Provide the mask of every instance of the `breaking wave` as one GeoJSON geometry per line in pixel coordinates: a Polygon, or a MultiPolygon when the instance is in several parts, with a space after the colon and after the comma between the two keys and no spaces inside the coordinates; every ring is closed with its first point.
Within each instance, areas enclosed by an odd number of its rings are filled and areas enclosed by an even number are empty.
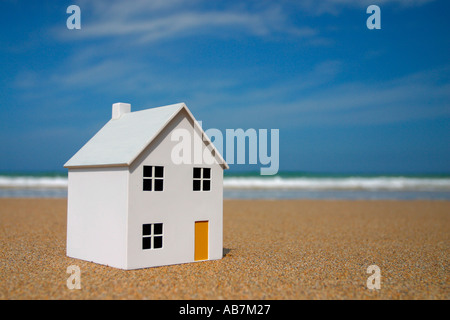
{"type": "Polygon", "coordinates": [[[294,178],[274,177],[230,177],[224,179],[224,189],[278,189],[301,190],[313,190],[317,191],[324,190],[357,190],[376,191],[380,190],[391,191],[450,191],[450,178],[422,178],[400,177],[358,177],[336,178],[326,178],[298,177],[294,178]]]}
{"type": "Polygon", "coordinates": [[[67,177],[44,177],[22,176],[16,177],[0,176],[0,188],[11,189],[24,189],[32,188],[30,189],[49,188],[67,188],[68,182],[67,177]]]}
{"type": "MultiPolygon", "coordinates": [[[[336,190],[343,191],[347,190],[376,191],[382,190],[387,191],[439,191],[450,192],[450,177],[440,178],[404,177],[406,176],[390,177],[391,176],[364,177],[357,176],[349,177],[263,177],[259,176],[231,177],[224,177],[224,189],[242,189],[265,190],[275,189],[324,191],[329,190],[336,190]]],[[[0,188],[7,189],[63,189],[67,188],[68,182],[67,177],[63,176],[43,177],[29,176],[0,176],[0,188]]]]}

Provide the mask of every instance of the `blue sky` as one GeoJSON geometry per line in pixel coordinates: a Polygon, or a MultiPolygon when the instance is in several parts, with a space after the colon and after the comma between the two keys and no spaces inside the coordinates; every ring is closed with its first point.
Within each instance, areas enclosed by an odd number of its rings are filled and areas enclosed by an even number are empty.
{"type": "MultiPolygon", "coordinates": [[[[280,169],[315,172],[376,173],[450,173],[450,42],[449,1],[405,0],[242,1],[160,0],[112,1],[21,1],[5,0],[0,2],[1,39],[0,56],[0,171],[59,171],[68,159],[110,119],[112,102],[129,102],[134,111],[184,101],[205,128],[280,129],[280,169]],[[71,3],[81,7],[81,30],[68,30],[66,9],[71,3]],[[381,30],[368,30],[366,9],[371,3],[381,7],[381,30]]],[[[234,166],[232,170],[257,170],[258,166],[234,166]]]]}

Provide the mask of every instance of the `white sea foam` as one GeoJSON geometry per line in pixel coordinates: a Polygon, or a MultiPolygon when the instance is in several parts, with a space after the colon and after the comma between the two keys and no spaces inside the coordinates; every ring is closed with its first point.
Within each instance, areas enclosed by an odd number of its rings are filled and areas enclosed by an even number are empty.
{"type": "Polygon", "coordinates": [[[279,177],[267,178],[245,177],[232,177],[224,179],[224,187],[228,189],[279,189],[302,190],[314,190],[318,191],[323,190],[360,190],[375,191],[379,190],[396,191],[450,191],[450,178],[421,178],[399,177],[358,177],[336,178],[312,178],[308,177],[286,178],[279,177]]]}
{"type": "MultiPolygon", "coordinates": [[[[329,190],[338,190],[342,191],[349,190],[376,191],[382,190],[389,191],[437,191],[450,192],[450,178],[425,178],[403,177],[356,177],[334,178],[302,177],[280,177],[224,177],[224,189],[275,190],[310,190],[314,191],[329,190]]],[[[67,177],[42,177],[24,176],[20,177],[0,176],[0,188],[7,189],[52,189],[57,188],[62,189],[67,188],[68,182],[67,177]]]]}
{"type": "Polygon", "coordinates": [[[40,188],[67,188],[68,182],[67,178],[63,177],[36,177],[28,176],[16,177],[0,176],[0,188],[31,188],[35,189],[40,188]]]}

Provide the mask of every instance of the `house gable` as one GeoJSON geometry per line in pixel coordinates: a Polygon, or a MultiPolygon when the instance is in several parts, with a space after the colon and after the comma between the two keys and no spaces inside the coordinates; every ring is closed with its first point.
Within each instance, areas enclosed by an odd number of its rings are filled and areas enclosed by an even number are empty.
{"type": "MultiPolygon", "coordinates": [[[[128,268],[133,269],[156,265],[166,265],[179,263],[179,261],[194,262],[195,225],[196,221],[209,221],[209,259],[220,259],[222,255],[222,247],[223,229],[222,225],[223,187],[223,168],[216,163],[208,165],[203,163],[175,164],[171,159],[171,153],[174,146],[179,142],[171,140],[171,134],[179,129],[192,132],[196,130],[196,135],[201,136],[202,132],[197,129],[192,119],[186,111],[180,111],[173,119],[136,159],[129,167],[129,191],[128,236],[128,268]],[[144,249],[143,225],[159,224],[163,225],[162,248],[154,248],[152,240],[149,249],[144,249]],[[210,169],[211,188],[207,191],[194,191],[193,186],[193,171],[197,167],[210,169]],[[156,180],[154,169],[152,178],[147,177],[146,169],[150,167],[154,168],[163,167],[163,189],[159,191],[155,190],[146,190],[144,186],[146,179],[156,180]]],[[[206,148],[207,144],[203,142],[202,147],[206,148]]]]}

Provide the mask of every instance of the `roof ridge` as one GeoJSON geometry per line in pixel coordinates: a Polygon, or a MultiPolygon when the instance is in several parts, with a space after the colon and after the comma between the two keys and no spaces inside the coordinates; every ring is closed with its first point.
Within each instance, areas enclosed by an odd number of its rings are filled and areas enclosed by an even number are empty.
{"type": "Polygon", "coordinates": [[[178,103],[167,105],[156,107],[150,108],[139,110],[133,111],[127,114],[133,114],[143,112],[150,111],[163,108],[172,107],[179,105],[185,105],[185,103],[184,102],[180,102],[178,103]]]}

